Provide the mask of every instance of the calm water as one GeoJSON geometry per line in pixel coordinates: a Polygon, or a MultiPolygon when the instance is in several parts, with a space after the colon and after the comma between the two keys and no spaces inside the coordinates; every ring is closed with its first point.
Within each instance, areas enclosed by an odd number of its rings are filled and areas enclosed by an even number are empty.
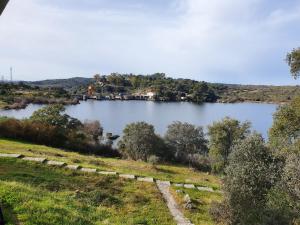
{"type": "MultiPolygon", "coordinates": [[[[186,102],[160,103],[148,101],[94,101],[90,101],[82,102],[78,105],[70,106],[66,106],[66,113],[81,120],[99,120],[104,128],[106,132],[111,132],[115,134],[121,134],[126,124],[138,121],[145,121],[154,125],[157,133],[162,134],[166,131],[168,125],[174,121],[188,122],[196,125],[200,125],[205,127],[213,122],[221,119],[227,116],[243,121],[251,121],[253,129],[261,133],[266,137],[268,130],[272,124],[272,114],[276,111],[277,105],[271,104],[245,103],[228,104],[214,103],[207,103],[200,105],[186,102]]],[[[32,112],[42,107],[39,105],[29,105],[26,109],[20,110],[0,111],[0,115],[4,115],[19,118],[25,118],[30,116],[32,112]]]]}

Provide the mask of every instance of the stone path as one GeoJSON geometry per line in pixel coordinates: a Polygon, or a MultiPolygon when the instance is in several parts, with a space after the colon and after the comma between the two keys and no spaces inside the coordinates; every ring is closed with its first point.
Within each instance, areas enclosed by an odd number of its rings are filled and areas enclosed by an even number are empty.
{"type": "Polygon", "coordinates": [[[194,225],[186,218],[185,217],[180,209],[179,205],[176,202],[170,191],[170,185],[165,182],[161,181],[156,181],[157,186],[160,192],[162,193],[163,197],[165,200],[169,209],[169,210],[177,224],[178,225],[194,225]]]}

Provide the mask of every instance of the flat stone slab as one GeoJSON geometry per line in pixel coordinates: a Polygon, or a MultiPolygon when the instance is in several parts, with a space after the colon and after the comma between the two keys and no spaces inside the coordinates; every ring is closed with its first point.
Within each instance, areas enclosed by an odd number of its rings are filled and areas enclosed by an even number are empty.
{"type": "Polygon", "coordinates": [[[172,182],[168,181],[157,180],[156,183],[159,184],[169,186],[172,184],[170,183],[172,182]]]}
{"type": "Polygon", "coordinates": [[[50,165],[62,167],[66,165],[66,163],[65,162],[53,161],[47,161],[47,164],[50,165]]]}
{"type": "Polygon", "coordinates": [[[200,191],[204,191],[213,192],[215,191],[211,188],[209,187],[203,187],[199,186],[196,188],[200,191]]]}
{"type": "Polygon", "coordinates": [[[28,157],[24,157],[23,160],[30,161],[39,162],[43,163],[46,162],[47,159],[45,158],[40,158],[28,157]]]}
{"type": "Polygon", "coordinates": [[[177,187],[183,187],[185,185],[180,183],[175,183],[174,186],[177,187]]]}
{"type": "Polygon", "coordinates": [[[135,179],[135,175],[127,174],[119,174],[119,177],[127,179],[135,179]]]}
{"type": "Polygon", "coordinates": [[[150,177],[138,177],[137,180],[140,181],[145,182],[149,182],[153,183],[154,182],[154,178],[150,177]]]}
{"type": "Polygon", "coordinates": [[[66,168],[68,169],[75,170],[79,170],[81,167],[78,165],[67,165],[66,168]]]}
{"type": "Polygon", "coordinates": [[[20,154],[10,154],[0,153],[0,157],[15,158],[19,158],[24,157],[20,154]]]}
{"type": "Polygon", "coordinates": [[[92,173],[96,173],[97,171],[97,169],[85,168],[84,168],[79,169],[83,172],[92,173]]]}
{"type": "Polygon", "coordinates": [[[195,185],[193,184],[184,184],[184,188],[193,189],[195,188],[195,185]]]}
{"type": "Polygon", "coordinates": [[[119,173],[115,172],[103,171],[99,171],[98,173],[102,175],[116,175],[119,173]]]}

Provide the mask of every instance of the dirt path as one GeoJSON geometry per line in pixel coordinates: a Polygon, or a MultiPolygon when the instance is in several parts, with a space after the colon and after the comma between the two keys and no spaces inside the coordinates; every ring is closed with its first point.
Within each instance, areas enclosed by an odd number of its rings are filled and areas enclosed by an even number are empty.
{"type": "Polygon", "coordinates": [[[186,218],[185,218],[181,210],[180,209],[179,205],[178,205],[170,192],[170,185],[162,181],[156,181],[157,186],[160,191],[162,194],[172,215],[177,224],[178,225],[194,225],[186,218]]]}

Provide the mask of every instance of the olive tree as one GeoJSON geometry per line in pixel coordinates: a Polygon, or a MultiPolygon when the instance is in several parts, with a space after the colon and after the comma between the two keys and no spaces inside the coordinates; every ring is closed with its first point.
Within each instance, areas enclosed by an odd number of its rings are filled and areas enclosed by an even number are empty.
{"type": "Polygon", "coordinates": [[[295,79],[299,77],[300,73],[300,48],[295,48],[297,49],[293,49],[290,53],[287,54],[286,60],[288,64],[290,67],[290,71],[292,75],[295,79]]]}
{"type": "Polygon", "coordinates": [[[273,116],[273,124],[269,132],[269,141],[275,151],[280,153],[281,152],[298,141],[300,136],[300,97],[297,97],[290,103],[280,106],[276,113],[273,116]]]}
{"type": "Polygon", "coordinates": [[[152,155],[158,155],[161,148],[162,143],[160,138],[156,134],[153,125],[148,124],[144,122],[138,122],[132,123],[127,125],[123,131],[122,139],[119,143],[119,149],[123,155],[134,160],[140,160],[147,161],[148,157],[152,155]]]}
{"type": "Polygon", "coordinates": [[[209,155],[211,159],[213,172],[218,173],[222,173],[225,167],[228,163],[228,157],[231,151],[232,147],[236,141],[243,139],[250,133],[250,123],[248,122],[242,123],[237,120],[226,117],[222,121],[216,122],[212,125],[208,127],[209,143],[209,155]]]}
{"type": "Polygon", "coordinates": [[[227,212],[230,212],[230,224],[242,224],[246,225],[259,224],[263,225],[265,220],[267,207],[267,197],[269,190],[275,185],[277,178],[277,165],[274,161],[271,152],[266,146],[261,135],[253,134],[243,140],[239,140],[233,148],[229,158],[229,163],[225,171],[226,175],[224,182],[225,199],[224,202],[227,208],[227,212]]]}
{"type": "Polygon", "coordinates": [[[164,138],[167,145],[171,147],[174,152],[175,159],[188,160],[190,163],[191,156],[194,154],[200,154],[205,155],[208,153],[207,142],[202,127],[197,127],[191,124],[179,122],[177,121],[168,126],[168,128],[164,138]]]}

